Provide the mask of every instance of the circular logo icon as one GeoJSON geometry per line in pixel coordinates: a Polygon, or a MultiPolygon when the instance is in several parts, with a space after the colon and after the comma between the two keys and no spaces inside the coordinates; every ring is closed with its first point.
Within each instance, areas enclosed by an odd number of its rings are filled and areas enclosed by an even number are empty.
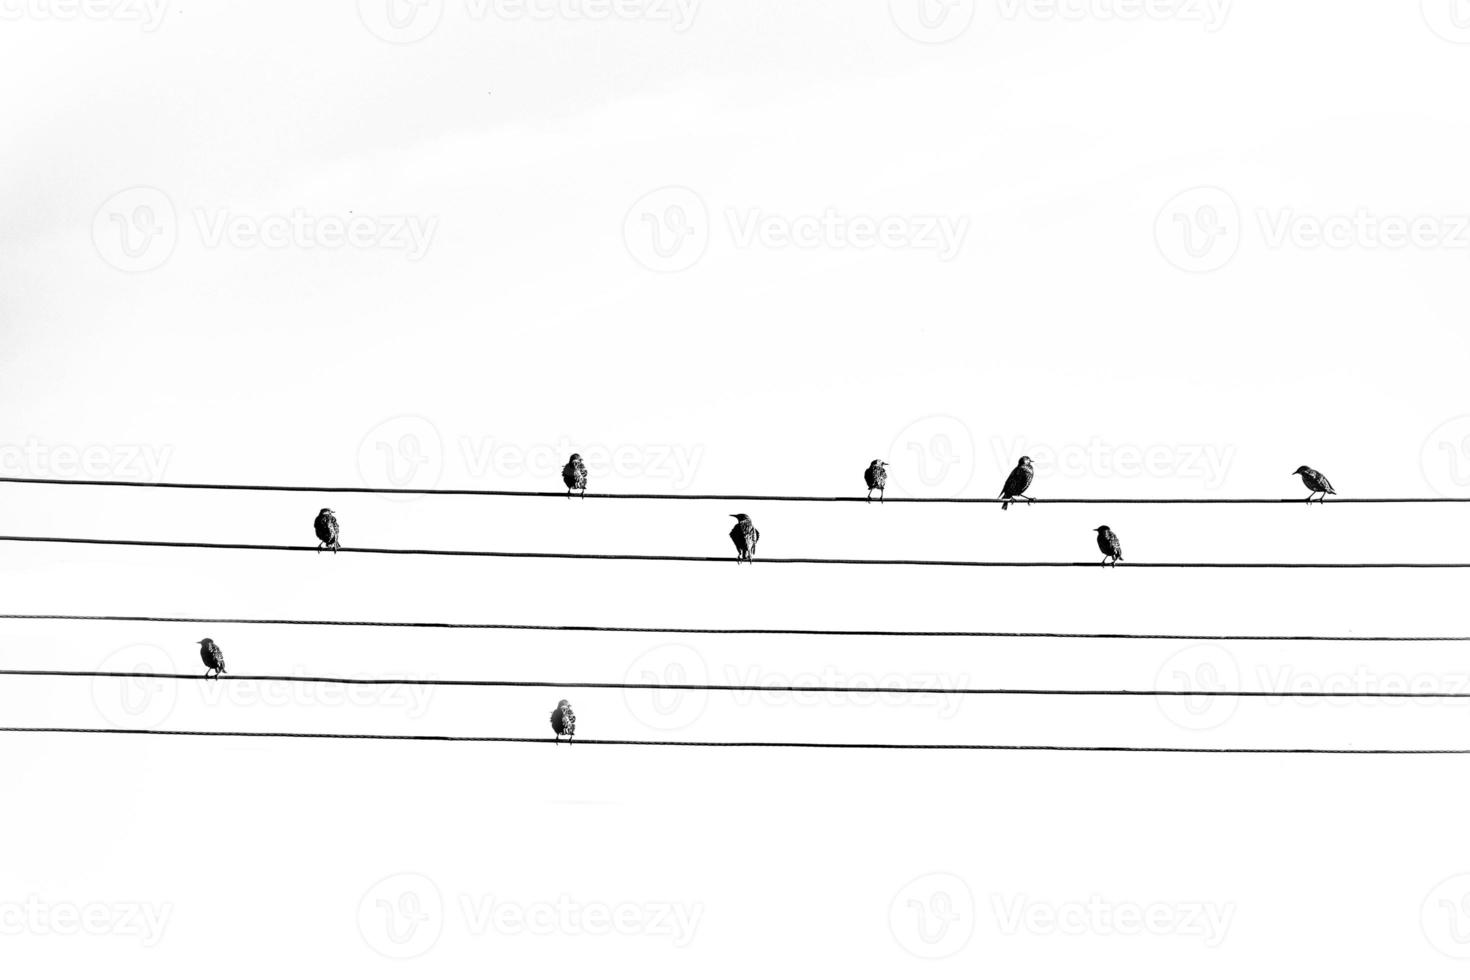
{"type": "Polygon", "coordinates": [[[1198,644],[1176,652],[1165,661],[1156,675],[1156,686],[1161,691],[1188,692],[1183,696],[1176,694],[1156,696],[1156,701],[1162,713],[1178,727],[1195,731],[1211,730],[1227,722],[1239,706],[1239,697],[1218,692],[1238,690],[1241,680],[1239,667],[1235,657],[1229,650],[1216,644],[1198,644]]]}
{"type": "Polygon", "coordinates": [[[172,202],[164,192],[155,187],[137,186],[118,192],[102,204],[94,215],[92,233],[94,245],[101,258],[114,268],[127,273],[145,272],[158,268],[172,255],[178,241],[178,223],[172,202]]]}
{"type": "Polygon", "coordinates": [[[359,931],[367,945],[380,954],[391,959],[409,959],[423,955],[434,946],[442,934],[444,923],[444,911],[441,893],[433,881],[422,874],[400,873],[382,879],[367,890],[360,901],[357,913],[359,931]]]}
{"type": "Polygon", "coordinates": [[[1462,873],[1446,879],[1429,892],[1421,907],[1421,926],[1426,937],[1432,946],[1445,956],[1456,959],[1470,959],[1470,874],[1462,873]]]}
{"type": "Polygon", "coordinates": [[[1470,3],[1465,0],[1421,0],[1421,14],[1432,31],[1442,39],[1458,44],[1470,43],[1470,3]]]}
{"type": "Polygon", "coordinates": [[[1230,194],[1218,187],[1197,187],[1178,194],[1161,208],[1155,221],[1155,239],[1160,253],[1175,267],[1188,272],[1208,272],[1220,269],[1234,257],[1241,240],[1241,221],[1238,206],[1230,194]]]}
{"type": "Polygon", "coordinates": [[[974,899],[968,884],[956,875],[945,873],[932,873],[915,878],[896,893],[889,906],[889,924],[892,935],[900,946],[914,956],[925,959],[942,959],[960,952],[972,938],[976,924],[974,899]]]}
{"type": "Polygon", "coordinates": [[[646,268],[656,272],[677,272],[691,268],[703,255],[710,239],[710,221],[704,201],[696,192],[684,187],[667,186],[645,194],[630,208],[625,217],[623,230],[626,247],[634,259],[646,268]]]}
{"type": "Polygon", "coordinates": [[[912,422],[896,435],[886,457],[889,486],[905,496],[927,496],[950,497],[959,496],[971,485],[975,468],[975,443],[969,427],[961,420],[953,416],[933,415],[912,422]]]}
{"type": "MultiPolygon", "coordinates": [[[[113,728],[152,728],[160,726],[171,714],[177,701],[178,681],[165,678],[137,677],[97,677],[92,680],[91,690],[92,700],[100,715],[113,728]]],[[[179,669],[166,650],[150,644],[136,644],[121,648],[108,655],[97,667],[101,671],[124,673],[178,673],[179,669]]]]}
{"type": "Polygon", "coordinates": [[[921,43],[936,44],[951,41],[965,32],[973,21],[976,11],[976,0],[889,0],[890,16],[900,31],[908,37],[921,43]]]}
{"type": "Polygon", "coordinates": [[[436,29],[444,13],[444,0],[357,0],[358,17],[367,30],[380,39],[393,44],[411,44],[424,39],[436,29]]]}
{"type": "MultiPolygon", "coordinates": [[[[670,731],[684,728],[692,724],[702,715],[708,700],[707,692],[700,690],[666,689],[630,689],[624,689],[625,702],[631,714],[645,726],[660,731],[670,731]]],[[[665,644],[646,651],[631,663],[624,675],[624,682],[665,685],[700,685],[708,683],[708,670],[702,656],[693,648],[683,644],[665,644]]]]}
{"type": "Polygon", "coordinates": [[[382,487],[393,490],[426,490],[434,488],[442,475],[444,463],[443,440],[436,426],[427,419],[419,416],[405,415],[388,419],[378,424],[364,436],[358,448],[358,470],[365,487],[382,487]]]}
{"type": "Polygon", "coordinates": [[[1436,493],[1447,497],[1466,496],[1470,488],[1470,415],[1463,415],[1445,421],[1429,434],[1422,445],[1420,458],[1421,470],[1426,482],[1436,493]]]}

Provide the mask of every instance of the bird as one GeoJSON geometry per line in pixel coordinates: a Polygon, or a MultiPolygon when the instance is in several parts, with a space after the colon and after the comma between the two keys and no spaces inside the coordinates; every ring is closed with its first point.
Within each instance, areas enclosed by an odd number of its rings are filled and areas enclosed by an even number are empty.
{"type": "Polygon", "coordinates": [[[576,719],[569,701],[564,699],[559,701],[556,709],[552,712],[550,720],[552,728],[556,734],[556,742],[559,743],[561,735],[567,735],[570,744],[574,735],[576,719]]]}
{"type": "Polygon", "coordinates": [[[1007,478],[1000,494],[1002,501],[1002,510],[1006,510],[1016,497],[1024,498],[1029,505],[1034,499],[1025,496],[1025,492],[1030,486],[1034,478],[1034,470],[1032,460],[1026,456],[1022,456],[1015,467],[1007,478]]]}
{"type": "Polygon", "coordinates": [[[199,639],[201,659],[207,668],[205,678],[209,679],[212,671],[215,678],[225,672],[225,663],[221,649],[211,638],[199,639]]]}
{"type": "Polygon", "coordinates": [[[737,550],[737,564],[741,561],[752,562],[760,535],[747,513],[731,514],[738,522],[730,531],[730,537],[734,543],[737,550]]]}
{"type": "Polygon", "coordinates": [[[581,456],[577,454],[572,454],[562,472],[562,477],[567,489],[567,496],[571,497],[573,489],[581,491],[581,496],[585,496],[587,481],[587,471],[581,456]]]}
{"type": "Polygon", "coordinates": [[[1325,503],[1325,497],[1330,494],[1335,496],[1336,492],[1327,478],[1321,472],[1304,465],[1295,470],[1293,475],[1300,475],[1303,483],[1311,492],[1306,500],[1307,505],[1312,503],[1315,495],[1321,492],[1322,496],[1319,502],[1325,503]]]}
{"type": "Polygon", "coordinates": [[[880,494],[880,504],[883,500],[887,474],[885,461],[874,459],[864,473],[864,477],[868,491],[867,500],[871,503],[871,493],[876,489],[880,494]]]}
{"type": "Polygon", "coordinates": [[[1102,563],[1105,567],[1109,564],[1108,559],[1111,558],[1113,566],[1123,558],[1119,538],[1108,526],[1104,525],[1094,529],[1097,533],[1097,544],[1100,550],[1105,556],[1102,563]]]}
{"type": "Polygon", "coordinates": [[[316,517],[314,523],[314,529],[320,543],[317,548],[318,553],[324,547],[331,549],[334,553],[340,549],[339,534],[340,530],[339,523],[333,511],[327,508],[323,508],[316,517]]]}

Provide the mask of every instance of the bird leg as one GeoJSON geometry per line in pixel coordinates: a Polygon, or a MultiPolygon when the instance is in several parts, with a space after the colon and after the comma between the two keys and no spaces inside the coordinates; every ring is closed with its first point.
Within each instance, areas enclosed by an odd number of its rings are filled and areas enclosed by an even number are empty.
{"type": "Polygon", "coordinates": [[[867,493],[867,497],[866,499],[868,503],[871,503],[871,496],[873,488],[870,487],[867,493]]]}

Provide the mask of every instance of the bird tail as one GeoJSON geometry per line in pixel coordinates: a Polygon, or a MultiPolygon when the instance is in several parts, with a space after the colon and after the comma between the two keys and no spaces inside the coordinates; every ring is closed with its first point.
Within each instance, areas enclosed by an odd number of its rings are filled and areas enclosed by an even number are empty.
{"type": "Polygon", "coordinates": [[[1002,504],[1002,511],[1007,510],[1009,506],[1009,500],[1004,500],[1002,504]]]}

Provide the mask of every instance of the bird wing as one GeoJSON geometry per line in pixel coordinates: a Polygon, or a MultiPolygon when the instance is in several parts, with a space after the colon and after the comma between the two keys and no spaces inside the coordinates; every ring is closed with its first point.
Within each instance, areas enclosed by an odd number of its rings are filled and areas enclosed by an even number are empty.
{"type": "Polygon", "coordinates": [[[1120,542],[1119,538],[1115,532],[1109,531],[1107,536],[1110,549],[1112,554],[1116,557],[1121,559],[1122,557],[1120,542]]]}
{"type": "Polygon", "coordinates": [[[1031,473],[1022,467],[1015,467],[1007,479],[999,496],[1006,497],[1013,497],[1023,493],[1029,487],[1031,480],[1031,473]]]}
{"type": "Polygon", "coordinates": [[[755,550],[755,546],[759,539],[760,535],[759,531],[752,525],[749,529],[748,542],[749,551],[753,554],[755,550]]]}
{"type": "Polygon", "coordinates": [[[877,471],[876,467],[869,466],[864,472],[865,483],[868,489],[874,489],[877,485],[877,471]]]}

